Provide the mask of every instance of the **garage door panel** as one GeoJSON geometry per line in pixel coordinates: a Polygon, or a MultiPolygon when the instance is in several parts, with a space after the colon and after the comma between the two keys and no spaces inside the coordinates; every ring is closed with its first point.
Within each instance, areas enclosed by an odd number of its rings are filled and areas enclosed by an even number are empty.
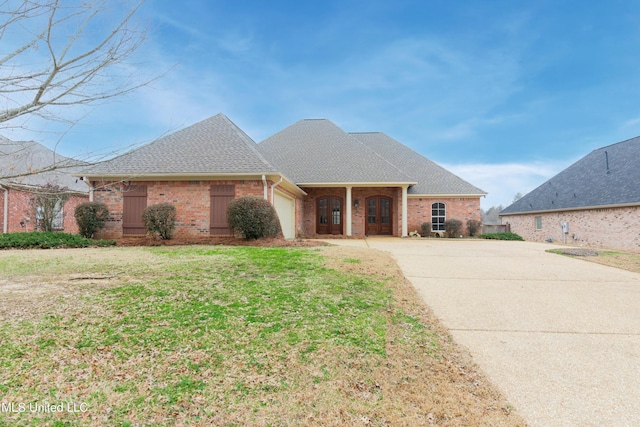
{"type": "Polygon", "coordinates": [[[276,192],[274,195],[274,207],[279,217],[284,238],[291,239],[295,238],[295,200],[276,192]]]}

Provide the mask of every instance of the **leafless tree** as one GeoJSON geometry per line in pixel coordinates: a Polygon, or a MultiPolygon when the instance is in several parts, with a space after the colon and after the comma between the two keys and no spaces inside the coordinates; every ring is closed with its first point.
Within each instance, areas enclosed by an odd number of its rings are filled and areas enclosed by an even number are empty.
{"type": "MultiPolygon", "coordinates": [[[[122,96],[150,83],[154,78],[147,75],[131,62],[145,40],[146,28],[139,25],[134,18],[145,0],[0,0],[0,129],[21,128],[31,130],[29,120],[35,117],[51,121],[65,122],[70,129],[77,121],[77,106],[96,105],[113,98],[122,96]]],[[[13,174],[18,176],[57,169],[66,165],[53,162],[49,166],[13,174]]],[[[13,175],[7,171],[0,171],[0,179],[13,175]]],[[[0,156],[3,156],[2,142],[0,137],[0,156]]],[[[55,142],[56,148],[64,134],[55,142]]]]}
{"type": "Polygon", "coordinates": [[[37,230],[51,232],[61,228],[63,224],[63,207],[66,201],[70,196],[68,189],[56,185],[48,184],[34,190],[30,205],[31,210],[30,214],[35,214],[37,230]]]}
{"type": "Polygon", "coordinates": [[[64,120],[63,107],[92,104],[126,94],[148,83],[148,81],[139,81],[127,62],[143,43],[147,31],[136,27],[132,19],[141,6],[141,0],[134,4],[115,23],[109,22],[117,12],[116,2],[105,0],[84,1],[80,0],[0,0],[0,41],[4,49],[9,48],[7,52],[0,51],[0,94],[5,104],[0,111],[0,126],[6,126],[9,122],[26,115],[37,115],[49,120],[64,120]]]}

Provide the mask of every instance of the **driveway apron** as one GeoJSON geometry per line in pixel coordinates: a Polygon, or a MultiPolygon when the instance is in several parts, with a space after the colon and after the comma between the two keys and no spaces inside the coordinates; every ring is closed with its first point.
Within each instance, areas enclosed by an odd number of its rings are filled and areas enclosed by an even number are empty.
{"type": "Polygon", "coordinates": [[[390,252],[428,305],[450,331],[456,341],[469,349],[475,361],[531,426],[640,426],[640,274],[544,252],[555,246],[536,243],[474,240],[373,238],[364,241],[370,247],[390,252]]]}

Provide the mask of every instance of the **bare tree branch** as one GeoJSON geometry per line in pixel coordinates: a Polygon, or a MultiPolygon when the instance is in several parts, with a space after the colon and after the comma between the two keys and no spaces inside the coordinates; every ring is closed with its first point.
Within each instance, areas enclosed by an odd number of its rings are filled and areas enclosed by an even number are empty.
{"type": "Polygon", "coordinates": [[[144,0],[137,0],[109,30],[104,31],[104,21],[114,1],[96,0],[91,2],[55,0],[36,1],[28,0],[6,0],[0,2],[0,41],[2,46],[12,46],[8,53],[0,51],[0,100],[4,100],[5,108],[0,107],[0,128],[9,126],[8,122],[20,117],[33,114],[52,120],[64,120],[63,107],[92,104],[126,94],[149,83],[153,79],[138,81],[130,75],[122,76],[116,71],[125,65],[145,40],[146,32],[135,27],[132,20],[144,0]]]}

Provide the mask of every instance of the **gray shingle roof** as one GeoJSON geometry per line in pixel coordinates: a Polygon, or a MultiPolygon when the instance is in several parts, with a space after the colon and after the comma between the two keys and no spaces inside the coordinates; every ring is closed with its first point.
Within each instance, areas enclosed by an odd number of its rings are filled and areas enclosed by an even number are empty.
{"type": "Polygon", "coordinates": [[[595,150],[526,195],[502,211],[500,215],[553,210],[640,203],[640,136],[619,143],[603,147],[595,150]]]}
{"type": "Polygon", "coordinates": [[[255,142],[224,115],[218,114],[118,157],[87,169],[81,173],[90,176],[131,176],[197,174],[252,174],[274,172],[278,171],[257,151],[255,142]]]}
{"type": "Polygon", "coordinates": [[[258,144],[258,148],[270,162],[278,167],[296,183],[395,183],[416,182],[400,169],[386,160],[357,139],[345,132],[329,120],[323,119],[302,120],[277,133],[258,144]]]}
{"type": "Polygon", "coordinates": [[[433,195],[441,194],[454,195],[483,195],[487,193],[476,187],[401,143],[383,133],[377,132],[370,133],[351,133],[352,136],[359,140],[390,162],[396,165],[415,180],[417,184],[409,188],[408,194],[433,195]]]}
{"type": "Polygon", "coordinates": [[[70,174],[78,170],[85,163],[62,156],[35,141],[12,141],[0,136],[0,184],[26,186],[42,186],[49,184],[65,187],[74,192],[88,193],[88,186],[70,174]],[[40,170],[48,170],[43,172],[40,170]]]}

